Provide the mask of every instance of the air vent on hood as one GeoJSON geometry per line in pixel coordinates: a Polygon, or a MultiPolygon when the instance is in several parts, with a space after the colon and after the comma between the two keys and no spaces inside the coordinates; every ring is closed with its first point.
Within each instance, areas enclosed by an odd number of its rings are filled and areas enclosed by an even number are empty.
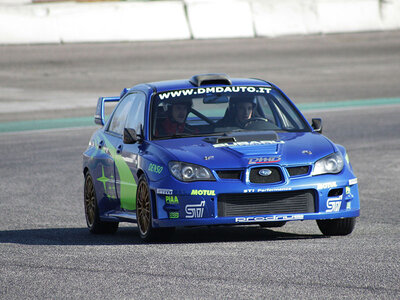
{"type": "Polygon", "coordinates": [[[216,139],[216,143],[218,144],[221,143],[231,143],[236,142],[236,139],[233,137],[220,137],[216,139]]]}
{"type": "Polygon", "coordinates": [[[254,132],[248,131],[250,132],[237,132],[230,134],[224,134],[223,136],[213,137],[208,137],[204,139],[204,141],[213,144],[233,143],[236,142],[258,142],[256,141],[263,142],[280,142],[278,135],[274,132],[270,131],[270,132],[254,132]]]}

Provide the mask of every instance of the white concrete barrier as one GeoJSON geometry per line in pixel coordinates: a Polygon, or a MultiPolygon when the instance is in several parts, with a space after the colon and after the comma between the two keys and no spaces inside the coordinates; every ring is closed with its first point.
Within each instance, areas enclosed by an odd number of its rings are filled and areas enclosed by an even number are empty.
{"type": "Polygon", "coordinates": [[[59,35],[53,21],[48,17],[49,11],[46,6],[0,6],[0,44],[25,44],[36,43],[34,44],[43,43],[60,43],[59,35]]]}
{"type": "Polygon", "coordinates": [[[251,9],[249,3],[250,2],[237,0],[231,1],[220,1],[186,0],[187,14],[193,38],[197,39],[218,38],[233,38],[254,37],[253,23],[251,9]]]}
{"type": "Polygon", "coordinates": [[[0,6],[0,44],[56,43],[128,41],[159,40],[172,40],[187,39],[191,37],[186,17],[184,5],[182,1],[161,1],[148,3],[142,2],[81,3],[63,3],[40,5],[6,6],[0,6]]]}
{"type": "Polygon", "coordinates": [[[142,2],[113,2],[79,3],[73,2],[46,4],[31,4],[31,0],[0,0],[0,44],[11,44],[97,42],[164,40],[223,38],[238,38],[260,36],[272,37],[285,35],[353,32],[400,29],[400,0],[278,0],[177,0],[142,2]]]}
{"type": "Polygon", "coordinates": [[[382,29],[387,30],[400,29],[400,0],[386,0],[381,3],[381,6],[382,29]]]}
{"type": "Polygon", "coordinates": [[[325,33],[340,33],[349,32],[372,31],[380,30],[382,26],[380,18],[380,13],[379,0],[320,0],[316,2],[317,6],[317,12],[322,32],[325,33]]]}
{"type": "Polygon", "coordinates": [[[94,3],[74,5],[73,8],[67,9],[62,8],[56,9],[51,9],[50,14],[55,21],[59,29],[61,40],[66,43],[75,42],[95,42],[118,41],[170,40],[189,39],[190,33],[186,17],[183,3],[179,1],[162,1],[158,2],[100,3],[92,4],[94,3]]]}
{"type": "Polygon", "coordinates": [[[33,2],[30,0],[0,0],[0,5],[11,5],[15,6],[16,5],[26,4],[30,4],[33,2]]]}
{"type": "Polygon", "coordinates": [[[271,37],[284,35],[305,34],[315,34],[320,32],[320,28],[314,0],[283,0],[279,1],[271,0],[251,0],[255,32],[257,36],[266,36],[271,37]]]}

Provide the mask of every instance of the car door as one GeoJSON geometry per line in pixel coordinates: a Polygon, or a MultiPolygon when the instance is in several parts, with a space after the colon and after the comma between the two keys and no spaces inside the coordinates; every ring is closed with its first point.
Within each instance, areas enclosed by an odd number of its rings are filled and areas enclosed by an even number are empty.
{"type": "Polygon", "coordinates": [[[133,92],[126,96],[123,100],[126,104],[121,110],[120,112],[114,129],[112,120],[110,124],[110,129],[118,138],[112,140],[115,148],[115,155],[114,159],[115,163],[115,182],[117,194],[120,201],[120,205],[122,210],[132,211],[136,209],[136,197],[137,183],[138,179],[136,175],[138,166],[138,160],[140,152],[140,143],[130,144],[123,144],[123,134],[124,128],[133,128],[139,135],[141,132],[141,128],[143,128],[145,108],[145,94],[141,92],[133,92]]]}

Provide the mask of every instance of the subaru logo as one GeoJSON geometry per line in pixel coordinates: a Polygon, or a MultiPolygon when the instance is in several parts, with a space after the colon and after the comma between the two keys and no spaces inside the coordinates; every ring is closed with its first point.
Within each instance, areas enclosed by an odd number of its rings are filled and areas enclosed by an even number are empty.
{"type": "Polygon", "coordinates": [[[265,177],[271,175],[272,171],[269,169],[260,169],[258,173],[259,173],[260,176],[264,176],[265,177]]]}

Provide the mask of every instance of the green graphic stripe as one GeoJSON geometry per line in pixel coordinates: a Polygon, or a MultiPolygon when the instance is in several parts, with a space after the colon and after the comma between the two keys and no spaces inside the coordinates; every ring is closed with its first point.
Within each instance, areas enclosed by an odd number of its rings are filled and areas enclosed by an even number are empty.
{"type": "Polygon", "coordinates": [[[104,137],[105,142],[106,146],[114,160],[117,171],[119,176],[120,184],[120,190],[121,208],[129,210],[136,210],[136,199],[137,185],[133,175],[127,163],[123,160],[122,156],[116,153],[116,150],[111,143],[104,137]]]}
{"type": "MultiPolygon", "coordinates": [[[[79,118],[71,118],[57,119],[41,120],[29,121],[7,122],[0,123],[0,132],[13,132],[33,130],[52,129],[82,127],[95,126],[93,117],[83,117],[79,118]]],[[[377,99],[373,99],[353,100],[345,101],[327,102],[309,103],[297,104],[297,105],[301,111],[316,110],[324,110],[346,108],[368,107],[388,105],[400,104],[400,98],[381,98],[377,99]]]]}

